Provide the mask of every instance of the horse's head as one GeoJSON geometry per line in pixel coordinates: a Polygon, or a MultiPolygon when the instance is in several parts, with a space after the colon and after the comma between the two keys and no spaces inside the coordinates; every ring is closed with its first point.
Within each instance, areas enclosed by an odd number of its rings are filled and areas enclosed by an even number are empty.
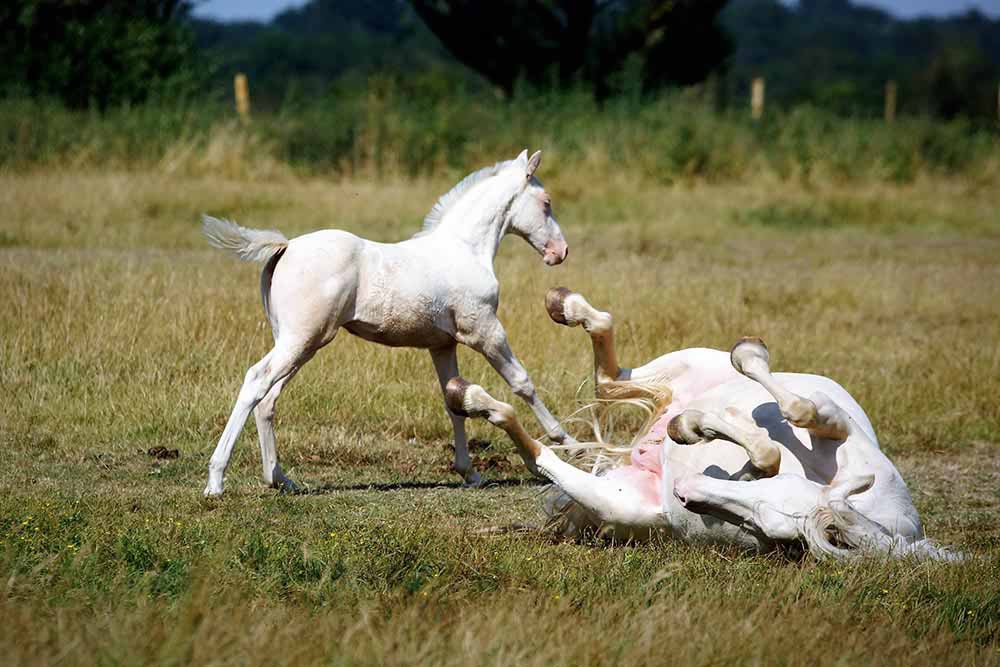
{"type": "Polygon", "coordinates": [[[689,474],[676,479],[674,483],[674,496],[687,510],[700,514],[707,514],[741,527],[768,540],[781,541],[793,541],[801,536],[799,517],[805,516],[819,504],[822,487],[800,476],[787,474],[745,482],[739,482],[712,477],[702,474],[689,474]]]}
{"type": "Polygon", "coordinates": [[[547,265],[552,266],[560,264],[568,256],[568,245],[553,214],[551,199],[535,175],[541,160],[541,151],[537,151],[529,159],[525,150],[512,163],[510,168],[518,170],[518,178],[523,178],[523,186],[513,200],[508,214],[509,230],[525,239],[540,254],[547,265]]]}

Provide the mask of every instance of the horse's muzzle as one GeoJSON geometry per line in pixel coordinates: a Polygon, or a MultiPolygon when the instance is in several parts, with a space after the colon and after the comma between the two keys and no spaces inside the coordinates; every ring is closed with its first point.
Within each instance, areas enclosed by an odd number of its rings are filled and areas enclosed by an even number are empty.
{"type": "Polygon", "coordinates": [[[564,241],[556,242],[550,241],[545,246],[543,250],[543,260],[547,266],[554,266],[563,262],[568,255],[568,244],[564,241]]]}

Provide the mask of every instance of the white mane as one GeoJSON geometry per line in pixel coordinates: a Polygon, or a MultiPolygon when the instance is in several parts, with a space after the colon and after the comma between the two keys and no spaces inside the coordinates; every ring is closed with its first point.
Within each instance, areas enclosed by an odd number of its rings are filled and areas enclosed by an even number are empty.
{"type": "Polygon", "coordinates": [[[450,190],[439,198],[425,218],[422,229],[417,236],[429,233],[439,224],[451,207],[459,201],[464,193],[486,179],[496,175],[511,164],[515,160],[502,161],[469,174],[450,190]]]}

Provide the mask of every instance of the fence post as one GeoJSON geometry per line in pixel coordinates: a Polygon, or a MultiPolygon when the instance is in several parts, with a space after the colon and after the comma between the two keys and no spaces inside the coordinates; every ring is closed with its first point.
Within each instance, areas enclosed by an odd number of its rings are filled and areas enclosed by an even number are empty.
{"type": "Polygon", "coordinates": [[[896,115],[897,99],[897,83],[893,80],[886,81],[885,90],[884,119],[888,123],[893,123],[896,115]]]}
{"type": "Polygon", "coordinates": [[[762,118],[765,100],[765,79],[762,77],[755,77],[752,82],[751,99],[751,110],[753,119],[758,120],[762,118]]]}
{"type": "Polygon", "coordinates": [[[237,73],[234,78],[234,89],[236,108],[241,120],[246,123],[249,119],[250,105],[248,82],[246,75],[242,73],[237,73]]]}

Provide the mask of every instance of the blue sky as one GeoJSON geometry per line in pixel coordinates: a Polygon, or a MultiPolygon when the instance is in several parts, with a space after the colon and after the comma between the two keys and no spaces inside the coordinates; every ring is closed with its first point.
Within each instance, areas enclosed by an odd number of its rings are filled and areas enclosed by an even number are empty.
{"type": "MultiPolygon", "coordinates": [[[[1000,0],[863,0],[863,4],[873,5],[884,8],[900,16],[911,17],[924,14],[941,15],[959,13],[971,7],[977,8],[993,18],[1000,18],[1000,0]]],[[[267,20],[286,7],[304,5],[306,0],[201,0],[196,7],[195,15],[225,20],[248,19],[267,20]]]]}

